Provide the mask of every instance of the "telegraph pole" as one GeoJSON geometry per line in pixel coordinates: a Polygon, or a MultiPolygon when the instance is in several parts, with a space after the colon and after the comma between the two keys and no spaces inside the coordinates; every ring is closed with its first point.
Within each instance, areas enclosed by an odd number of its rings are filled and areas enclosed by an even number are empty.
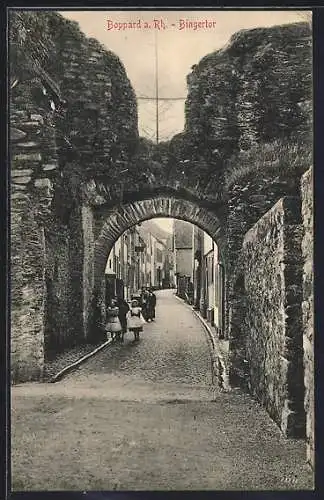
{"type": "Polygon", "coordinates": [[[159,139],[159,91],[158,70],[158,37],[157,30],[155,30],[155,89],[156,109],[156,142],[158,145],[159,139]]]}
{"type": "Polygon", "coordinates": [[[155,93],[154,97],[144,96],[137,96],[137,99],[142,100],[155,101],[155,115],[156,143],[157,145],[159,142],[159,105],[160,101],[185,101],[187,97],[159,97],[159,83],[158,50],[158,31],[159,30],[155,29],[154,43],[155,49],[155,93]]]}

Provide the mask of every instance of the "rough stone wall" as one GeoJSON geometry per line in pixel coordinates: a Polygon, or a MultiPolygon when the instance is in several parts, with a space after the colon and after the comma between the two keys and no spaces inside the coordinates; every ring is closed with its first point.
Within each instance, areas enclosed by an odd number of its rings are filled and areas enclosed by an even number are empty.
{"type": "MultiPolygon", "coordinates": [[[[175,136],[169,143],[161,143],[156,148],[152,142],[143,139],[125,177],[120,176],[124,186],[124,194],[120,193],[119,183],[115,192],[107,182],[95,187],[104,202],[114,203],[140,201],[139,196],[152,197],[172,186],[169,196],[183,198],[202,204],[207,203],[226,227],[219,242],[226,261],[226,279],[230,286],[245,232],[282,196],[297,194],[298,179],[308,163],[305,158],[311,151],[311,31],[311,27],[305,22],[289,25],[253,30],[245,30],[235,35],[225,48],[203,58],[188,77],[188,97],[186,103],[186,122],[184,132],[175,136]],[[268,94],[278,113],[272,116],[265,99],[268,94]],[[237,210],[237,198],[241,193],[244,200],[237,210]],[[258,180],[252,188],[254,178],[257,174],[258,180]],[[250,213],[245,221],[246,207],[250,213]],[[296,136],[299,142],[303,144],[296,147],[296,136]],[[279,78],[282,85],[277,84],[279,78]]],[[[228,289],[229,305],[231,294],[228,289]]]]}
{"type": "Polygon", "coordinates": [[[44,274],[45,258],[45,242],[44,233],[38,223],[34,208],[30,202],[25,196],[21,194],[19,204],[17,200],[11,214],[11,303],[11,370],[12,380],[28,381],[39,378],[42,374],[44,362],[44,326],[45,278],[44,274]]]}
{"type": "Polygon", "coordinates": [[[59,158],[62,177],[57,185],[56,214],[69,230],[69,290],[70,294],[69,315],[66,330],[66,345],[95,340],[97,338],[93,329],[93,310],[95,299],[93,276],[93,254],[94,240],[91,209],[88,203],[86,184],[93,181],[96,186],[103,176],[108,187],[115,194],[120,191],[120,172],[126,169],[135,150],[138,136],[137,127],[137,112],[135,96],[123,66],[119,59],[94,39],[87,39],[80,31],[76,23],[72,23],[55,14],[47,19],[50,32],[56,48],[57,57],[47,68],[55,77],[63,97],[67,104],[63,115],[57,116],[56,125],[58,133],[59,158]]]}
{"type": "MultiPolygon", "coordinates": [[[[199,62],[188,77],[188,96],[186,104],[186,122],[184,132],[177,135],[168,142],[163,142],[156,146],[152,141],[142,138],[137,142],[134,155],[126,167],[124,160],[120,156],[109,172],[102,164],[97,170],[107,175],[107,182],[100,184],[100,191],[111,204],[138,200],[140,196],[154,196],[162,189],[173,189],[173,196],[192,197],[197,201],[227,204],[227,184],[225,180],[232,171],[240,170],[242,162],[240,150],[249,151],[256,145],[278,142],[273,148],[278,154],[273,164],[284,179],[290,172],[281,163],[282,147],[302,142],[305,150],[311,150],[311,113],[312,91],[311,64],[312,57],[311,40],[311,28],[306,22],[289,25],[238,32],[224,49],[208,55],[199,62]],[[267,102],[272,102],[277,113],[273,114],[267,102]]],[[[253,171],[257,168],[258,152],[252,151],[251,160],[245,168],[253,171]]],[[[86,137],[80,138],[81,146],[90,155],[86,137]]],[[[290,165],[295,166],[296,158],[300,157],[300,151],[293,153],[290,165]]]]}
{"type": "MultiPolygon", "coordinates": [[[[200,220],[200,211],[208,213],[209,232],[215,235],[225,260],[227,305],[231,305],[235,269],[245,232],[283,195],[295,194],[296,182],[285,184],[287,177],[295,179],[300,172],[296,165],[296,158],[301,158],[301,172],[307,162],[299,151],[289,148],[292,168],[289,172],[282,160],[282,143],[273,145],[275,156],[269,161],[274,168],[264,177],[264,165],[252,145],[256,143],[262,148],[266,142],[278,140],[289,145],[294,142],[294,134],[305,139],[305,150],[309,150],[308,143],[311,91],[311,28],[305,23],[289,26],[241,32],[232,39],[228,47],[204,58],[194,69],[188,80],[189,93],[186,105],[186,129],[170,142],[155,147],[150,141],[138,141],[136,99],[124,69],[118,58],[94,40],[85,38],[75,23],[66,20],[55,12],[25,12],[11,13],[11,79],[13,86],[11,108],[15,128],[25,134],[21,121],[30,121],[29,130],[35,130],[35,143],[24,147],[30,149],[25,171],[15,183],[15,190],[26,191],[33,201],[34,193],[28,189],[39,176],[37,189],[46,192],[54,185],[52,211],[39,227],[54,227],[57,235],[47,242],[49,231],[45,231],[46,247],[52,255],[45,258],[47,283],[54,280],[51,291],[47,291],[47,310],[62,312],[59,338],[68,343],[85,338],[86,318],[93,298],[91,253],[92,231],[85,231],[84,221],[89,219],[82,207],[103,204],[119,208],[104,230],[104,237],[98,246],[100,265],[94,267],[102,270],[106,244],[119,235],[119,227],[125,227],[139,215],[142,219],[149,214],[155,199],[163,193],[165,209],[169,211],[169,200],[185,200],[194,207],[185,214],[193,215],[191,221],[200,220]],[[231,172],[242,165],[252,178],[259,171],[254,189],[240,173],[231,172]],[[132,202],[139,204],[139,212],[124,213],[119,207],[132,202]],[[68,293],[60,296],[53,310],[50,300],[57,299],[58,289],[66,282],[68,293]],[[265,102],[264,94],[274,103],[277,114],[273,117],[265,102]],[[241,157],[240,149],[249,148],[250,156],[241,157]],[[265,68],[272,68],[266,79],[265,68]],[[219,220],[224,227],[215,229],[219,220]],[[29,170],[38,169],[31,177],[29,170]]],[[[46,325],[46,340],[55,334],[53,325],[46,325]]],[[[97,219],[93,224],[95,236],[101,234],[97,219]]],[[[24,170],[24,159],[21,155],[19,169],[24,170]]]]}
{"type": "Polygon", "coordinates": [[[47,259],[46,271],[47,297],[45,343],[47,357],[55,356],[58,351],[63,350],[67,347],[83,343],[88,340],[89,328],[88,319],[93,287],[93,257],[94,239],[92,231],[92,209],[84,205],[75,207],[70,217],[68,227],[57,223],[46,229],[47,259]]]}
{"type": "Polygon", "coordinates": [[[94,217],[93,210],[89,207],[83,204],[82,211],[82,224],[84,252],[83,255],[83,329],[85,338],[87,339],[91,337],[91,332],[89,331],[91,319],[93,295],[92,292],[94,288],[94,246],[95,242],[94,237],[94,217]]]}
{"type": "MultiPolygon", "coordinates": [[[[188,78],[188,94],[185,110],[186,116],[185,129],[167,142],[161,142],[157,147],[153,142],[143,138],[139,141],[135,156],[128,166],[128,172],[121,175],[114,183],[114,189],[107,185],[105,197],[112,202],[132,201],[131,196],[141,193],[156,195],[159,189],[168,188],[178,191],[179,197],[191,196],[199,200],[226,204],[227,191],[225,180],[233,170],[240,170],[242,161],[240,151],[250,151],[254,145],[262,145],[278,141],[274,148],[277,152],[276,164],[278,172],[285,178],[288,174],[285,165],[281,165],[282,147],[302,142],[304,149],[311,151],[312,60],[311,27],[306,23],[297,23],[292,25],[241,31],[234,36],[226,47],[206,56],[194,67],[188,78]]],[[[258,161],[258,155],[253,152],[246,168],[254,171],[258,161]]],[[[290,164],[294,165],[299,152],[290,164]]]]}
{"type": "MultiPolygon", "coordinates": [[[[193,69],[187,80],[189,91],[186,107],[186,132],[197,150],[207,159],[206,154],[223,160],[239,150],[247,150],[257,143],[267,143],[280,138],[287,139],[297,133],[300,139],[310,140],[312,87],[311,66],[311,26],[306,22],[286,25],[240,31],[233,35],[227,46],[204,57],[193,69]]],[[[213,171],[220,162],[215,160],[209,164],[213,171]]]]}
{"type": "MultiPolygon", "coordinates": [[[[285,144],[289,143],[304,142],[311,150],[312,64],[312,46],[311,27],[307,22],[287,25],[241,31],[235,34],[224,48],[207,55],[192,68],[192,72],[187,76],[188,94],[185,106],[186,119],[184,132],[176,135],[169,143],[161,144],[158,149],[160,158],[164,158],[166,177],[171,177],[193,192],[211,200],[226,198],[226,186],[227,170],[240,169],[240,151],[248,151],[255,145],[281,141],[285,144]]],[[[249,165],[250,170],[255,170],[256,160],[249,165]]],[[[280,154],[276,158],[280,164],[280,154]]]]}
{"type": "MultiPolygon", "coordinates": [[[[55,134],[52,127],[52,117],[43,101],[35,102],[34,95],[41,91],[42,85],[40,78],[29,76],[29,82],[19,82],[11,91],[10,113],[11,163],[11,334],[12,346],[11,359],[12,381],[32,380],[41,376],[44,362],[44,320],[46,285],[45,275],[46,253],[44,224],[49,215],[53,194],[53,185],[57,168],[57,158],[55,142],[55,134]]],[[[20,76],[18,72],[15,78],[20,76]]]]}
{"type": "Polygon", "coordinates": [[[304,261],[303,276],[303,301],[302,305],[303,317],[303,336],[304,358],[305,407],[306,415],[306,428],[307,458],[308,462],[314,467],[314,426],[315,428],[314,419],[314,309],[313,268],[313,172],[311,168],[303,175],[301,183],[302,209],[302,214],[304,229],[304,234],[302,242],[302,249],[304,261]]]}
{"type": "Polygon", "coordinates": [[[225,316],[227,338],[232,338],[232,328],[230,321],[237,298],[234,285],[239,270],[237,266],[245,233],[283,196],[296,196],[299,192],[299,178],[311,162],[312,148],[312,76],[312,50],[311,27],[307,22],[241,31],[233,35],[227,46],[206,56],[194,67],[188,77],[188,97],[186,103],[186,118],[185,131],[172,139],[169,146],[171,166],[174,172],[180,171],[185,179],[192,179],[194,188],[198,194],[202,189],[207,199],[222,199],[224,204],[223,219],[225,243],[221,242],[225,259],[227,296],[225,316]]]}
{"type": "Polygon", "coordinates": [[[242,320],[241,334],[244,340],[247,383],[250,390],[261,402],[286,435],[290,437],[303,437],[305,431],[303,363],[302,298],[302,261],[301,244],[303,231],[301,223],[300,202],[298,198],[284,197],[246,234],[243,246],[243,288],[245,296],[245,311],[242,320]]]}
{"type": "Polygon", "coordinates": [[[54,358],[56,353],[64,348],[69,329],[70,276],[69,269],[69,234],[66,228],[56,225],[56,227],[46,227],[46,266],[45,270],[46,288],[45,317],[45,343],[45,360],[54,358]]]}
{"type": "MultiPolygon", "coordinates": [[[[226,316],[226,335],[232,345],[239,337],[236,332],[237,326],[241,321],[234,318],[238,309],[238,303],[241,299],[241,293],[239,287],[236,286],[241,270],[240,256],[243,242],[246,233],[281,197],[288,196],[299,196],[299,182],[300,171],[296,168],[295,176],[284,178],[277,175],[275,176],[266,169],[261,169],[231,185],[228,191],[228,211],[226,229],[226,247],[225,251],[226,273],[226,286],[227,296],[225,316],[226,316]]],[[[257,155],[256,158],[251,157],[251,161],[258,161],[257,155]]],[[[271,156],[264,165],[271,162],[271,156]]]]}
{"type": "Polygon", "coordinates": [[[135,149],[138,136],[137,127],[137,112],[135,95],[122,64],[116,55],[106,49],[94,39],[88,39],[79,29],[77,23],[71,22],[56,14],[52,14],[47,20],[51,35],[56,47],[56,58],[48,66],[48,71],[54,75],[67,104],[66,114],[58,124],[63,136],[61,147],[61,161],[67,171],[71,170],[83,180],[103,175],[112,183],[118,183],[120,171],[124,169],[135,149]]]}
{"type": "Polygon", "coordinates": [[[82,207],[86,204],[83,186],[94,175],[105,175],[110,186],[128,162],[137,143],[137,114],[135,96],[124,69],[118,58],[95,41],[84,36],[76,24],[66,20],[57,13],[41,11],[18,11],[10,13],[10,86],[11,183],[12,299],[12,368],[14,381],[40,378],[44,360],[68,346],[85,341],[88,335],[87,319],[93,291],[92,254],[93,235],[87,225],[91,218],[90,210],[82,207]]]}

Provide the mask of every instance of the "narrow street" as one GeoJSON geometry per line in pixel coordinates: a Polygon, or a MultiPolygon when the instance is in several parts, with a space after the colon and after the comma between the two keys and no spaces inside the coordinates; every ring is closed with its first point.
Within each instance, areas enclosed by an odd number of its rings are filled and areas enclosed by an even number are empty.
{"type": "Polygon", "coordinates": [[[156,321],[147,324],[139,342],[134,344],[131,333],[126,334],[124,345],[108,346],[60,382],[53,384],[31,383],[14,386],[12,390],[12,490],[27,490],[223,490],[312,489],[312,475],[305,461],[305,445],[303,440],[286,440],[262,407],[248,395],[236,390],[226,393],[220,391],[212,382],[210,349],[206,333],[202,325],[191,309],[174,296],[174,290],[157,291],[156,321]]]}

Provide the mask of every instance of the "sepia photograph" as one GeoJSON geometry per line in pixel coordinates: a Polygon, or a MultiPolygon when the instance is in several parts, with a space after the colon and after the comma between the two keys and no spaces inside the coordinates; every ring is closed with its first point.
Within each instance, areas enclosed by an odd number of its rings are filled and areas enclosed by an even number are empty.
{"type": "Polygon", "coordinates": [[[271,491],[314,490],[315,452],[314,424],[313,151],[313,40],[311,11],[290,9],[150,10],[49,9],[45,8],[8,8],[8,44],[10,219],[10,492],[73,491],[271,491]]]}

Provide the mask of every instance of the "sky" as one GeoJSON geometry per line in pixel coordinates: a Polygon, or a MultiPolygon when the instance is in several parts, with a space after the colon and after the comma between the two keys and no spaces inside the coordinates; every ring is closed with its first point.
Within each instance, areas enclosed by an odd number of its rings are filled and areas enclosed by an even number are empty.
{"type": "MultiPolygon", "coordinates": [[[[156,66],[158,77],[158,97],[168,98],[178,98],[178,100],[161,100],[158,105],[159,127],[159,140],[167,140],[184,129],[184,103],[187,92],[186,77],[194,64],[207,54],[225,46],[234,33],[240,30],[284,24],[310,19],[311,11],[286,10],[282,11],[277,9],[249,11],[245,10],[217,11],[151,11],[143,10],[103,11],[89,10],[60,11],[64,17],[78,22],[81,30],[89,37],[94,37],[107,48],[119,56],[134,89],[138,100],[139,127],[140,135],[156,140],[156,66]],[[186,24],[186,20],[191,22],[191,26],[186,24]],[[151,100],[142,98],[150,96],[151,100]],[[201,22],[200,28],[196,23],[201,22]]],[[[172,222],[171,218],[157,221],[163,229],[170,230],[172,222]]]]}

